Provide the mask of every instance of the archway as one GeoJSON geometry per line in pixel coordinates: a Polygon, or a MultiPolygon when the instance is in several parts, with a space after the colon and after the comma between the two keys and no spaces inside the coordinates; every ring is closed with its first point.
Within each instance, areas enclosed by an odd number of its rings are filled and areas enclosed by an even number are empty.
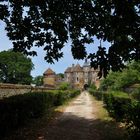
{"type": "Polygon", "coordinates": [[[84,90],[88,90],[86,89],[90,86],[88,84],[84,84],[84,90]]]}

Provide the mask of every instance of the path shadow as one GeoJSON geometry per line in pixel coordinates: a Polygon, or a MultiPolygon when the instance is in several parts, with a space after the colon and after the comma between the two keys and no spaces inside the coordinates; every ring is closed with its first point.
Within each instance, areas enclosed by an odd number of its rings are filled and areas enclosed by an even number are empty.
{"type": "Polygon", "coordinates": [[[70,111],[63,116],[59,118],[58,118],[52,123],[48,126],[48,130],[47,128],[42,135],[39,136],[37,140],[123,140],[125,139],[124,135],[124,131],[122,127],[121,129],[118,124],[114,121],[108,121],[97,119],[87,119],[83,117],[78,117],[72,114],[71,113],[70,111]]]}
{"type": "Polygon", "coordinates": [[[2,140],[128,140],[128,138],[125,138],[123,128],[120,128],[118,124],[115,121],[109,120],[92,119],[88,119],[83,117],[78,117],[70,112],[64,114],[63,116],[62,112],[57,111],[56,110],[55,115],[52,120],[48,121],[48,119],[46,122],[45,118],[41,119],[43,120],[37,119],[24,128],[17,131],[12,135],[11,136],[4,139],[2,140]]]}

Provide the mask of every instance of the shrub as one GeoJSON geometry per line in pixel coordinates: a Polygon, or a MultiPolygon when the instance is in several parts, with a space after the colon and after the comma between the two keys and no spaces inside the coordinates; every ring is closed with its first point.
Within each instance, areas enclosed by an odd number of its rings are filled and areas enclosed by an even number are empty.
{"type": "Polygon", "coordinates": [[[57,106],[62,104],[67,100],[74,97],[80,93],[80,91],[71,90],[69,91],[61,91],[58,90],[54,91],[50,91],[43,93],[31,93],[20,95],[13,96],[8,98],[1,99],[0,102],[0,136],[9,133],[9,131],[13,130],[23,125],[29,121],[31,119],[37,118],[42,116],[45,112],[48,113],[51,107],[57,106]]]}
{"type": "Polygon", "coordinates": [[[140,138],[140,102],[132,99],[126,94],[121,92],[114,92],[114,94],[112,93],[108,94],[110,93],[103,94],[103,100],[106,105],[106,107],[111,116],[115,118],[118,121],[124,122],[126,125],[126,127],[130,136],[135,140],[140,138]]]}
{"type": "Polygon", "coordinates": [[[96,88],[95,84],[91,83],[93,84],[90,84],[89,89],[96,90],[98,89],[96,88]]]}
{"type": "Polygon", "coordinates": [[[94,90],[93,89],[89,89],[89,93],[93,95],[97,100],[102,100],[103,92],[94,90]]]}
{"type": "Polygon", "coordinates": [[[111,116],[115,118],[115,119],[119,121],[123,119],[125,114],[126,114],[127,106],[131,101],[131,100],[127,94],[122,92],[121,92],[117,94],[117,92],[112,92],[114,93],[109,93],[103,94],[103,100],[106,105],[106,107],[111,116]]]}
{"type": "Polygon", "coordinates": [[[91,94],[98,100],[102,100],[102,96],[103,92],[102,91],[98,91],[95,85],[96,84],[91,84],[88,90],[90,94],[91,94]]]}
{"type": "Polygon", "coordinates": [[[70,84],[66,82],[62,82],[59,86],[58,89],[61,90],[68,90],[70,88],[70,84]]]}
{"type": "Polygon", "coordinates": [[[124,119],[125,119],[126,126],[129,134],[132,138],[133,139],[135,140],[140,139],[140,102],[136,101],[131,101],[133,102],[126,107],[128,107],[126,113],[126,115],[124,119]]]}
{"type": "Polygon", "coordinates": [[[136,100],[140,101],[140,88],[136,88],[136,90],[135,88],[131,94],[132,97],[136,100]]]}

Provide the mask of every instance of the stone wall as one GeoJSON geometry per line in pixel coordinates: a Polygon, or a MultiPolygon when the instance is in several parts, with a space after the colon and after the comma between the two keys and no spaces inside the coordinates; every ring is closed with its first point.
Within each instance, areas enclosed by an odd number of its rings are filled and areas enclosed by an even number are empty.
{"type": "Polygon", "coordinates": [[[45,88],[48,84],[48,87],[50,84],[51,87],[55,87],[56,83],[56,76],[54,75],[50,75],[48,76],[44,76],[43,81],[45,88]]]}
{"type": "Polygon", "coordinates": [[[11,96],[23,94],[31,92],[44,92],[50,90],[54,90],[54,88],[48,87],[43,88],[45,87],[34,87],[29,85],[25,85],[11,84],[4,84],[0,83],[0,98],[8,97],[11,96]]]}

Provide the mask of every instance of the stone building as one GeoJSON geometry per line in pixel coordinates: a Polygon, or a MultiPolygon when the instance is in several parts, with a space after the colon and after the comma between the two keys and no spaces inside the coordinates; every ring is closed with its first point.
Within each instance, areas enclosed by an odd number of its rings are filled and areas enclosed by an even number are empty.
{"type": "Polygon", "coordinates": [[[64,73],[64,79],[59,76],[59,74],[56,74],[53,70],[49,68],[45,71],[43,75],[44,75],[43,81],[44,85],[44,87],[54,87],[54,88],[58,86],[63,82],[67,82],[70,83],[71,87],[76,88],[82,89],[89,85],[90,84],[94,83],[98,89],[99,85],[100,82],[98,76],[99,69],[95,69],[90,67],[90,65],[87,61],[86,59],[82,67],[79,64],[75,65],[73,64],[72,66],[67,68],[64,73]]]}
{"type": "Polygon", "coordinates": [[[44,87],[55,87],[56,83],[56,75],[54,71],[51,69],[49,68],[44,72],[43,77],[44,75],[43,79],[43,83],[44,87]]]}
{"type": "Polygon", "coordinates": [[[99,69],[95,69],[90,67],[90,65],[86,59],[82,67],[79,64],[75,65],[73,63],[72,67],[68,67],[66,70],[64,76],[65,74],[65,81],[71,84],[72,87],[82,89],[86,87],[90,84],[94,83],[98,89],[99,85],[99,80],[98,75],[99,69]]]}
{"type": "Polygon", "coordinates": [[[49,87],[57,88],[57,86],[59,86],[63,81],[64,83],[64,78],[61,77],[60,74],[56,74],[51,68],[49,68],[44,72],[43,77],[43,85],[44,87],[48,87],[51,88],[49,87]]]}

